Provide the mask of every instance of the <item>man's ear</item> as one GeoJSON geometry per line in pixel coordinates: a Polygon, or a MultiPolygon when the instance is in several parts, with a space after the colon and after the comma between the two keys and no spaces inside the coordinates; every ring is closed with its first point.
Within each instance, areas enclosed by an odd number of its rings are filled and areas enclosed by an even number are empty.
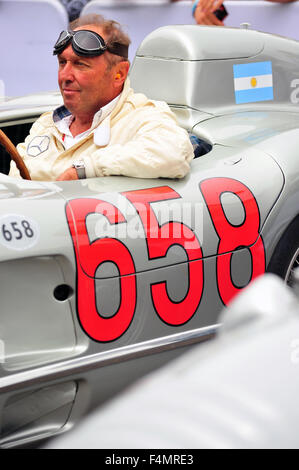
{"type": "Polygon", "coordinates": [[[130,66],[129,62],[125,61],[120,61],[122,62],[117,63],[115,67],[114,81],[114,85],[116,88],[124,86],[123,85],[123,84],[127,77],[129,70],[129,66],[130,66]]]}

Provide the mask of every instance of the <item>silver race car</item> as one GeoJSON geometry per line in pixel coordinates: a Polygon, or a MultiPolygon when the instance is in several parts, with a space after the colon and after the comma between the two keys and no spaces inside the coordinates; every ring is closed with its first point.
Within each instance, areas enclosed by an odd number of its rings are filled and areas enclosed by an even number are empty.
{"type": "MultiPolygon", "coordinates": [[[[154,99],[167,101],[183,127],[189,131],[195,154],[190,174],[182,180],[159,179],[151,180],[117,177],[96,178],[69,182],[39,182],[8,177],[9,155],[16,160],[24,176],[29,176],[14,152],[13,146],[6,142],[2,154],[0,236],[1,255],[0,386],[0,447],[23,445],[68,429],[82,415],[110,398],[136,379],[179,355],[191,345],[211,338],[217,330],[219,312],[251,281],[267,271],[277,273],[290,284],[299,251],[299,107],[299,45],[296,41],[248,30],[200,26],[165,26],[151,33],[140,46],[130,72],[132,87],[154,99]]],[[[32,123],[43,112],[56,107],[62,102],[58,94],[50,93],[3,101],[0,106],[1,129],[16,144],[24,139],[32,123]]],[[[45,144],[42,137],[35,142],[37,156],[45,144]]]]}

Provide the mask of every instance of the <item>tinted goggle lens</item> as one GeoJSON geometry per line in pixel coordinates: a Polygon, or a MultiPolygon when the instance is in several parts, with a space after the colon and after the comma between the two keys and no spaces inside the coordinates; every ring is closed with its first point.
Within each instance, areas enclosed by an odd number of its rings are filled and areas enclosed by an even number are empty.
{"type": "Polygon", "coordinates": [[[85,51],[92,52],[97,52],[106,50],[106,44],[104,40],[101,36],[97,35],[97,36],[93,33],[89,31],[85,31],[81,30],[74,33],[73,39],[74,45],[81,49],[85,51]]]}
{"type": "Polygon", "coordinates": [[[58,52],[55,51],[63,47],[68,43],[72,36],[69,31],[62,31],[59,36],[54,46],[54,54],[58,52]]]}

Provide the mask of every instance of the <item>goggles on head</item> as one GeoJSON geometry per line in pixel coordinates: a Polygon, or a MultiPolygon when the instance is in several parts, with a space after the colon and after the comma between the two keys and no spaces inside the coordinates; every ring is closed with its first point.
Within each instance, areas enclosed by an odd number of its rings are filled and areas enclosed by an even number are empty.
{"type": "Polygon", "coordinates": [[[61,32],[54,46],[53,55],[59,54],[71,43],[74,51],[77,55],[91,57],[102,55],[105,51],[127,58],[128,58],[128,47],[119,43],[115,43],[111,46],[108,46],[103,38],[95,32],[90,30],[78,30],[76,31],[66,30],[61,32]]]}

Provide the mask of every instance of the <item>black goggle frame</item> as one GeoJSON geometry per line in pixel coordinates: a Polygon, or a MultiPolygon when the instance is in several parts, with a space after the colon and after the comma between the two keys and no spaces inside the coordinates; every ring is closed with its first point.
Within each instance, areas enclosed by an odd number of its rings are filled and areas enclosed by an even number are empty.
{"type": "Polygon", "coordinates": [[[75,53],[80,56],[90,57],[101,56],[106,50],[113,54],[128,58],[128,47],[122,44],[114,42],[112,46],[108,46],[103,38],[96,32],[89,30],[79,30],[75,31],[69,30],[65,30],[60,33],[59,37],[54,46],[53,55],[57,55],[63,52],[64,49],[71,43],[75,53]],[[86,44],[88,40],[94,43],[88,48],[86,44]]]}

